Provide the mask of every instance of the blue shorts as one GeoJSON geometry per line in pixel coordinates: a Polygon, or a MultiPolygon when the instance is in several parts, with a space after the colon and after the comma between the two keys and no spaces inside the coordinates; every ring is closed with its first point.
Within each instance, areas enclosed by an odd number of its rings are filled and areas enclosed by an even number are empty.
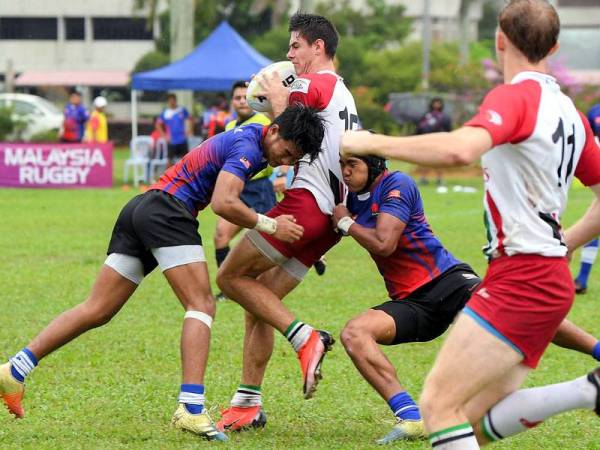
{"type": "Polygon", "coordinates": [[[274,192],[272,183],[268,177],[264,177],[256,180],[249,180],[245,185],[240,197],[244,204],[258,213],[263,214],[272,209],[276,203],[276,197],[274,192]]]}

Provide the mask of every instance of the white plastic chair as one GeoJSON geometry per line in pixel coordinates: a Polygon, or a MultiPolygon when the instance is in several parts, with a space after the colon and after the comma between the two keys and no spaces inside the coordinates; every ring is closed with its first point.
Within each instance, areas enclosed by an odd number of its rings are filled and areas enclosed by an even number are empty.
{"type": "Polygon", "coordinates": [[[156,177],[156,173],[158,168],[162,168],[161,171],[165,170],[168,164],[168,145],[165,139],[159,138],[155,143],[155,148],[154,157],[150,161],[149,172],[150,170],[150,179],[155,181],[156,177]]]}
{"type": "Polygon", "coordinates": [[[129,168],[132,167],[133,171],[133,182],[136,187],[138,186],[140,181],[148,184],[149,178],[148,169],[153,142],[152,138],[149,136],[135,136],[130,143],[130,158],[124,162],[124,182],[127,184],[129,172],[129,168]]]}

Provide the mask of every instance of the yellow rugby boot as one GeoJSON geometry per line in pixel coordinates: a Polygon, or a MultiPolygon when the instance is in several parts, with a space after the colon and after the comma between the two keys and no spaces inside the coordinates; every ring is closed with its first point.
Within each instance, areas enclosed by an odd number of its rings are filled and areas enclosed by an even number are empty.
{"type": "Polygon", "coordinates": [[[217,430],[212,420],[205,408],[201,414],[192,414],[188,412],[183,403],[180,403],[173,416],[171,423],[176,428],[193,433],[208,440],[227,441],[228,437],[223,433],[217,430]]]}
{"type": "Polygon", "coordinates": [[[390,432],[382,438],[375,441],[379,444],[388,444],[400,440],[409,440],[422,439],[426,438],[423,421],[422,419],[416,420],[409,420],[397,419],[396,423],[390,432]]]}
{"type": "Polygon", "coordinates": [[[21,403],[24,395],[24,384],[16,380],[11,373],[11,365],[8,361],[7,363],[0,365],[0,395],[9,412],[13,414],[18,418],[24,418],[24,410],[21,403]]]}

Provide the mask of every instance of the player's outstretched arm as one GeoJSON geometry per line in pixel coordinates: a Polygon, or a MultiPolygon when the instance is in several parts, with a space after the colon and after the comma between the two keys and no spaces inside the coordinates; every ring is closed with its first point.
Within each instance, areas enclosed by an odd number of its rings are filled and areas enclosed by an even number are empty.
{"type": "Polygon", "coordinates": [[[342,231],[343,233],[353,237],[357,242],[371,253],[377,255],[385,257],[389,256],[396,250],[398,243],[406,224],[392,215],[383,212],[378,215],[376,227],[374,229],[365,227],[352,221],[350,213],[344,204],[340,204],[335,207],[332,218],[334,226],[342,231]]]}
{"type": "Polygon", "coordinates": [[[343,135],[341,151],[342,155],[362,155],[375,154],[386,158],[395,159],[424,166],[443,167],[459,166],[472,164],[480,158],[482,154],[492,148],[492,138],[485,128],[466,126],[451,132],[445,132],[414,136],[396,137],[370,133],[366,131],[348,131],[343,135]]]}
{"type": "Polygon", "coordinates": [[[584,215],[572,226],[566,230],[565,235],[566,243],[570,253],[574,251],[574,250],[600,235],[600,184],[597,184],[590,187],[594,192],[596,197],[584,215]]]}
{"type": "Polygon", "coordinates": [[[289,242],[295,241],[302,237],[303,232],[303,228],[299,225],[295,223],[295,219],[291,216],[285,215],[273,219],[257,213],[245,205],[239,198],[244,186],[244,181],[232,173],[225,171],[221,171],[217,178],[211,201],[211,207],[214,213],[222,217],[228,221],[242,227],[249,228],[253,228],[274,235],[277,239],[289,242]]]}

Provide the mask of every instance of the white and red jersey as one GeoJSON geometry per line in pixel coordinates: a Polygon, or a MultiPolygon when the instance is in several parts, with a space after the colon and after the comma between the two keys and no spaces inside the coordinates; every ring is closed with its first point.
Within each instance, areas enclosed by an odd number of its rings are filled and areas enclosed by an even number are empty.
{"type": "Polygon", "coordinates": [[[482,163],[485,185],[484,205],[486,226],[488,231],[488,244],[483,251],[492,258],[502,255],[535,254],[551,257],[562,257],[568,252],[562,237],[560,219],[567,202],[567,194],[574,175],[587,186],[600,183],[600,149],[595,142],[592,132],[584,116],[578,112],[570,99],[563,93],[553,77],[537,72],[521,72],[508,84],[500,85],[488,93],[481,106],[477,115],[465,125],[485,128],[491,135],[494,147],[483,155],[482,163]]]}
{"type": "Polygon", "coordinates": [[[332,71],[324,70],[315,73],[305,74],[295,80],[290,88],[289,105],[298,102],[317,109],[321,111],[321,115],[325,121],[325,134],[322,144],[322,150],[317,158],[310,164],[308,158],[300,159],[291,188],[303,188],[309,190],[313,195],[321,211],[326,214],[332,214],[334,206],[345,199],[346,188],[343,184],[339,160],[339,146],[344,131],[358,128],[359,124],[356,107],[352,95],[343,82],[342,78],[332,71]]]}

